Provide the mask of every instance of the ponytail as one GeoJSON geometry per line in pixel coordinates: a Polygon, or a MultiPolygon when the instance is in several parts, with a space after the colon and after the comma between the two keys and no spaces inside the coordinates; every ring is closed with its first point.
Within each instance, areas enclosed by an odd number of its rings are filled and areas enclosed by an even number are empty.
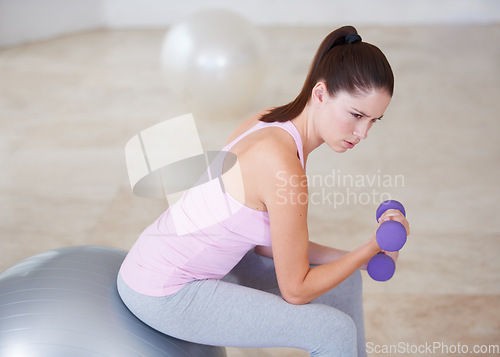
{"type": "Polygon", "coordinates": [[[265,122],[284,122],[295,118],[303,111],[309,100],[313,88],[320,81],[324,81],[330,95],[334,95],[342,91],[350,93],[367,92],[372,89],[382,89],[392,96],[394,84],[393,72],[384,54],[375,46],[362,41],[355,28],[351,26],[344,26],[332,32],[323,40],[316,53],[301,91],[294,101],[282,106],[274,108],[259,119],[265,122]]]}

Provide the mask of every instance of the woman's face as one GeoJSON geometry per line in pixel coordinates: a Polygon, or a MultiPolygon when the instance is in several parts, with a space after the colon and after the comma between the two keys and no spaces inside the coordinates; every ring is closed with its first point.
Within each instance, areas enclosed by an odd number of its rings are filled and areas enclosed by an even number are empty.
{"type": "Polygon", "coordinates": [[[338,93],[334,96],[327,95],[321,106],[320,113],[320,128],[319,133],[330,148],[336,152],[344,152],[351,149],[363,139],[367,137],[368,132],[374,123],[382,117],[389,104],[391,97],[385,90],[372,90],[371,92],[365,93],[361,92],[355,95],[345,92],[338,93]]]}

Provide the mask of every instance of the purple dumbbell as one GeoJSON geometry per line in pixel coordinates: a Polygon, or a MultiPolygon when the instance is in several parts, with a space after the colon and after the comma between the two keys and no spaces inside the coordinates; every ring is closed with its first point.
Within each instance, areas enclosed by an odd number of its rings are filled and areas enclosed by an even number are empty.
{"type": "MultiPolygon", "coordinates": [[[[407,239],[406,230],[403,224],[397,221],[386,221],[381,224],[376,233],[377,242],[382,250],[394,252],[400,250],[405,244],[407,239]]],[[[384,281],[388,280],[394,275],[395,269],[395,262],[391,257],[381,252],[371,258],[367,266],[367,271],[371,278],[377,281],[384,281]]],[[[406,216],[405,210],[403,206],[400,202],[393,200],[389,200],[383,202],[378,208],[376,213],[377,222],[387,209],[396,209],[406,216]]]]}
{"type": "MultiPolygon", "coordinates": [[[[400,250],[405,244],[407,239],[406,230],[403,224],[397,221],[387,221],[382,223],[376,232],[377,242],[381,249],[383,250],[392,252],[400,250]]],[[[380,204],[376,212],[376,220],[378,221],[385,211],[392,209],[398,210],[405,216],[407,215],[402,204],[395,200],[387,200],[380,204]]]]}
{"type": "Polygon", "coordinates": [[[373,256],[370,260],[367,266],[367,271],[369,275],[373,280],[378,281],[386,281],[392,278],[393,274],[394,276],[396,266],[394,260],[389,256],[381,252],[380,252],[373,256]]]}

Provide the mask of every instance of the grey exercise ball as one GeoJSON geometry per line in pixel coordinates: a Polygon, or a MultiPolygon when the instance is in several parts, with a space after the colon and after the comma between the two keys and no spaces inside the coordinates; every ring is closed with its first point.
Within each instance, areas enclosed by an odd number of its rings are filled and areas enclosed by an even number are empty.
{"type": "Polygon", "coordinates": [[[133,315],[121,301],[116,288],[116,279],[118,271],[127,252],[116,248],[96,246],[79,246],[62,248],[46,252],[27,259],[17,264],[0,274],[0,357],[18,357],[22,356],[39,357],[139,357],[226,357],[225,348],[196,344],[176,339],[161,333],[144,324],[133,315]]]}

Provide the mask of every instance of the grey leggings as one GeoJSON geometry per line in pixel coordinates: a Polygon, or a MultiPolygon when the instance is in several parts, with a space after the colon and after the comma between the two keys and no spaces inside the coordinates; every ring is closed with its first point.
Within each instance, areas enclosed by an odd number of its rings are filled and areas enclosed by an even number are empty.
{"type": "Polygon", "coordinates": [[[292,305],[283,300],[279,291],[273,260],[250,251],[234,269],[220,281],[216,280],[200,280],[189,283],[176,293],[165,297],[153,297],[140,294],[130,289],[118,276],[118,288],[121,298],[129,309],[141,320],[152,327],[166,334],[181,339],[202,344],[232,347],[290,347],[307,350],[311,356],[366,356],[365,347],[361,275],[358,271],[334,289],[308,304],[302,305],[292,305]]]}

